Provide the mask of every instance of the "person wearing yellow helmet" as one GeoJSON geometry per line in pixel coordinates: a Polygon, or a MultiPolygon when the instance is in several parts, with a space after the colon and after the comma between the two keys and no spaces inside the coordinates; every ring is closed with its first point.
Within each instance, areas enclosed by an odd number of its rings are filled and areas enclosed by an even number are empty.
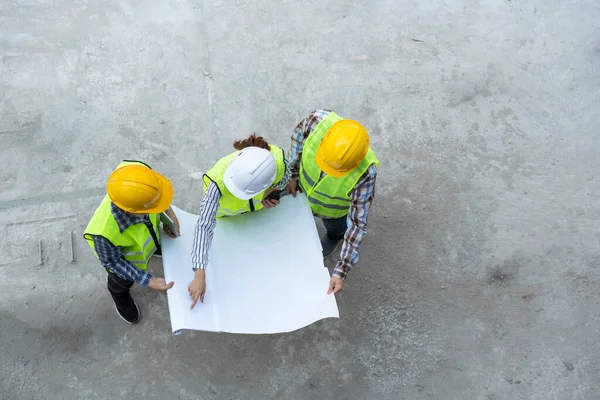
{"type": "Polygon", "coordinates": [[[284,191],[289,180],[289,169],[286,162],[283,149],[277,146],[269,144],[263,137],[252,134],[248,138],[235,141],[233,147],[237,150],[220,159],[203,177],[205,194],[200,206],[199,216],[196,226],[191,258],[194,274],[194,278],[188,286],[188,291],[192,301],[190,309],[194,308],[198,300],[203,301],[206,289],[205,276],[205,270],[208,264],[208,257],[216,224],[217,218],[232,217],[264,208],[271,208],[279,204],[278,197],[272,198],[270,193],[284,191]]]}
{"type": "Polygon", "coordinates": [[[167,284],[164,278],[155,277],[145,271],[152,255],[161,255],[160,234],[160,214],[164,212],[172,219],[177,232],[173,232],[164,225],[163,229],[171,238],[179,235],[179,221],[170,206],[173,196],[173,188],[169,180],[142,162],[126,160],[119,164],[108,179],[106,187],[107,193],[88,224],[83,235],[108,274],[106,286],[115,304],[115,309],[120,318],[132,325],[140,320],[140,309],[130,295],[130,288],[136,283],[163,292],[173,287],[173,281],[167,284]]]}
{"type": "Polygon", "coordinates": [[[289,153],[289,165],[291,172],[291,178],[286,190],[295,197],[298,189],[302,190],[306,195],[314,215],[321,219],[327,232],[321,240],[324,258],[332,254],[343,240],[340,258],[332,274],[329,285],[328,294],[340,292],[351,268],[357,263],[359,256],[358,249],[366,233],[367,217],[374,198],[377,173],[378,160],[371,148],[368,132],[359,122],[343,118],[330,110],[319,109],[313,111],[296,126],[292,139],[291,149],[289,153]]]}

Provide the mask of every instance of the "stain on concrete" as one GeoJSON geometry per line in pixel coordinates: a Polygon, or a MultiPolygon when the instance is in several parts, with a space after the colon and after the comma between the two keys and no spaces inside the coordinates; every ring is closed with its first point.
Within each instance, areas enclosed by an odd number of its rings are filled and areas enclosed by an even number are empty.
{"type": "Polygon", "coordinates": [[[497,287],[506,287],[512,284],[517,278],[520,266],[518,261],[512,260],[508,260],[501,265],[497,265],[491,266],[488,270],[486,281],[488,284],[497,287]]]}

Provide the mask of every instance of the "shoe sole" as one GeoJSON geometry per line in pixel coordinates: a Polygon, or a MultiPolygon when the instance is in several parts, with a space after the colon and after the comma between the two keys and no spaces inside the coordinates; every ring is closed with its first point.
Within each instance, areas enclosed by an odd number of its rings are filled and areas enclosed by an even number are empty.
{"type": "Polygon", "coordinates": [[[138,306],[136,302],[134,300],[134,304],[138,312],[138,318],[136,321],[132,322],[125,319],[119,312],[116,306],[115,304],[115,310],[117,314],[122,320],[128,324],[132,325],[138,323],[141,318],[141,313],[138,306]]]}

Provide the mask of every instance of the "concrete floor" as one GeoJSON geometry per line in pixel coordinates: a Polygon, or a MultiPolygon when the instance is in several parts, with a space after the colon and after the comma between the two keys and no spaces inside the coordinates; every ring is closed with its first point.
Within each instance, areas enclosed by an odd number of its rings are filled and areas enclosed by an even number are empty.
{"type": "Polygon", "coordinates": [[[499,400],[600,399],[600,184],[600,112],[600,9],[595,1],[533,0],[364,1],[277,1],[3,0],[0,5],[0,216],[2,223],[0,245],[0,399],[457,399],[499,400]],[[319,106],[360,121],[370,130],[372,145],[381,160],[376,200],[359,261],[338,301],[341,319],[321,321],[291,334],[255,336],[192,332],[171,336],[166,296],[137,286],[134,291],[144,319],[133,327],[118,320],[104,285],[104,273],[80,234],[102,197],[107,177],[122,158],[142,159],[172,179],[176,190],[175,205],[195,213],[202,196],[201,174],[232,147],[231,141],[256,131],[287,149],[295,123],[319,106]],[[70,231],[74,239],[74,263],[70,263],[70,231]],[[38,240],[42,240],[43,265],[38,263],[38,240]]]}

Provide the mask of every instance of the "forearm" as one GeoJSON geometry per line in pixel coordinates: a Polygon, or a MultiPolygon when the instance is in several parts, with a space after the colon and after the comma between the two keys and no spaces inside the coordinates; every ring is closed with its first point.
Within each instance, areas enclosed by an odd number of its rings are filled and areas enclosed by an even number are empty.
{"type": "Polygon", "coordinates": [[[305,141],[304,132],[305,119],[297,125],[291,138],[291,145],[289,153],[288,162],[288,166],[290,173],[290,179],[297,179],[299,175],[299,170],[304,142],[305,141]]]}
{"type": "Polygon", "coordinates": [[[331,110],[323,109],[318,109],[312,111],[308,116],[298,123],[291,138],[292,143],[289,154],[289,160],[291,175],[291,179],[297,179],[299,176],[299,171],[302,155],[302,151],[306,138],[311,134],[321,121],[324,118],[331,112],[331,110]]]}
{"type": "Polygon", "coordinates": [[[206,269],[209,261],[208,256],[213,237],[214,229],[216,225],[216,215],[218,210],[220,195],[217,185],[212,182],[208,188],[200,207],[200,211],[194,234],[194,243],[192,249],[191,261],[195,269],[206,269]]]}
{"type": "Polygon", "coordinates": [[[371,166],[358,182],[351,194],[351,204],[347,221],[347,229],[345,233],[339,261],[334,270],[333,275],[345,280],[350,270],[357,264],[359,257],[359,247],[367,232],[367,222],[368,216],[375,194],[376,170],[375,166],[371,166]]]}
{"type": "Polygon", "coordinates": [[[171,220],[175,221],[177,218],[172,208],[173,207],[169,207],[165,212],[165,213],[171,220]]]}
{"type": "Polygon", "coordinates": [[[108,240],[101,236],[94,236],[93,241],[100,262],[104,268],[113,272],[121,278],[129,281],[133,281],[143,286],[147,286],[152,278],[152,275],[140,269],[124,258],[119,248],[112,245],[108,240]]]}
{"type": "Polygon", "coordinates": [[[147,288],[153,275],[138,268],[134,265],[123,258],[121,259],[106,265],[102,264],[106,267],[105,268],[109,269],[115,273],[119,277],[126,280],[133,281],[138,284],[147,288]]]}
{"type": "Polygon", "coordinates": [[[361,227],[362,224],[358,224],[350,222],[345,234],[340,256],[340,259],[333,271],[333,275],[343,280],[346,279],[349,272],[357,263],[359,259],[359,247],[366,233],[366,227],[361,227]]]}
{"type": "Polygon", "coordinates": [[[283,177],[274,187],[280,190],[284,190],[289,182],[291,177],[291,171],[289,167],[289,163],[285,160],[284,159],[285,169],[284,175],[283,177]]]}

